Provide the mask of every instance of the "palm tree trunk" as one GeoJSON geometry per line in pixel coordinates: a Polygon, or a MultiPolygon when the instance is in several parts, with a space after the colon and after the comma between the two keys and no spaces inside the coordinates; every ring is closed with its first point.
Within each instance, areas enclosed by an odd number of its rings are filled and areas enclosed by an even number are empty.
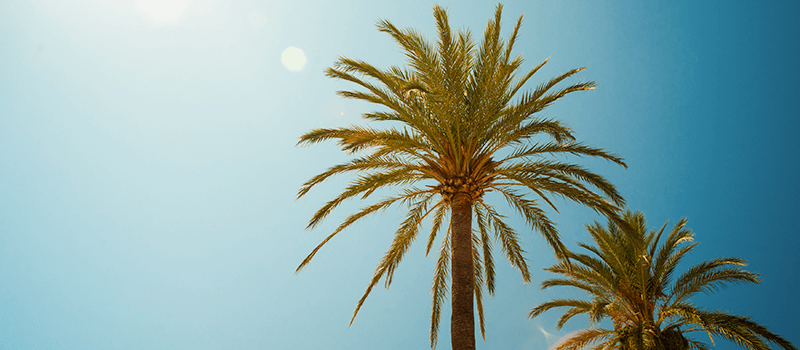
{"type": "Polygon", "coordinates": [[[451,326],[451,342],[453,350],[475,350],[475,329],[473,305],[474,301],[474,279],[471,224],[472,220],[472,204],[468,195],[462,193],[454,194],[451,206],[452,212],[451,223],[452,245],[452,303],[451,326]]]}

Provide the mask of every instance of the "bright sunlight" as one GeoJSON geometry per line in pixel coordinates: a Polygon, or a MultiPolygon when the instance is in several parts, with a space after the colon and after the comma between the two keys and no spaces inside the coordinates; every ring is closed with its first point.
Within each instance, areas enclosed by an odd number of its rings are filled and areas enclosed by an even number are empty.
{"type": "Polygon", "coordinates": [[[192,1],[190,0],[135,0],[137,10],[141,12],[150,23],[156,26],[165,26],[176,25],[183,14],[192,1]]]}

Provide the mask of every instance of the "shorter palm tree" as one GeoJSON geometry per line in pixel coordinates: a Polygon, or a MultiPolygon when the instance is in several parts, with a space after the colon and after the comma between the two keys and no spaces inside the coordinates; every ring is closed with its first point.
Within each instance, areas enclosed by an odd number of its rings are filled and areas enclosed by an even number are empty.
{"type": "Polygon", "coordinates": [[[589,292],[591,300],[559,299],[546,302],[532,309],[528,317],[532,318],[554,308],[567,308],[556,324],[559,329],[574,315],[585,314],[589,317],[592,327],[577,332],[556,349],[562,350],[583,348],[591,344],[597,344],[596,349],[678,350],[689,349],[709,349],[705,343],[685,336],[692,332],[705,332],[713,344],[715,337],[725,338],[747,349],[770,349],[768,342],[786,349],[798,350],[790,342],[747,317],[730,314],[726,311],[701,308],[691,302],[690,297],[698,293],[711,293],[728,283],[759,283],[760,275],[741,269],[747,262],[739,258],[719,258],[705,261],[691,267],[673,280],[677,264],[698,244],[693,242],[694,235],[686,226],[686,219],[679,220],[662,244],[657,245],[667,224],[659,230],[648,230],[643,213],[627,211],[620,220],[628,227],[623,229],[611,220],[605,228],[596,222],[587,228],[597,246],[580,243],[590,254],[568,253],[572,263],[559,263],[545,270],[566,276],[542,281],[542,289],[557,286],[570,286],[589,292]],[[614,329],[597,328],[593,326],[604,319],[610,319],[614,329]]]}

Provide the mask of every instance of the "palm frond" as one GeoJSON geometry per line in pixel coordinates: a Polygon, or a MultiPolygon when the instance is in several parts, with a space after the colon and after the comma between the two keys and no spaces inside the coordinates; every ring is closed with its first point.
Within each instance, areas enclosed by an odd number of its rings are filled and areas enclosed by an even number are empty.
{"type": "Polygon", "coordinates": [[[361,307],[373,288],[385,274],[385,287],[388,288],[391,284],[394,272],[410,246],[418,234],[419,227],[422,221],[430,212],[427,208],[428,203],[433,195],[431,194],[412,205],[403,222],[397,230],[393,241],[389,249],[384,255],[375,272],[371,281],[362,297],[358,302],[352,318],[350,322],[351,326],[361,307]]]}
{"type": "Polygon", "coordinates": [[[604,346],[602,343],[606,343],[611,346],[615,335],[614,331],[601,328],[590,328],[575,332],[554,350],[577,350],[586,348],[589,345],[595,343],[600,343],[604,346]]]}
{"type": "Polygon", "coordinates": [[[479,205],[474,205],[476,221],[478,227],[478,232],[480,236],[480,245],[482,249],[483,263],[485,270],[485,281],[488,292],[491,296],[494,292],[495,286],[495,272],[491,239],[489,235],[489,229],[486,220],[486,215],[484,212],[483,206],[479,205]]]}
{"type": "MultiPolygon", "coordinates": [[[[311,229],[318,225],[326,217],[338,206],[350,198],[361,195],[363,199],[367,197],[377,189],[393,185],[400,185],[405,183],[412,182],[415,178],[413,174],[409,174],[409,171],[405,169],[395,171],[387,172],[363,175],[356,178],[344,191],[321,207],[312,217],[307,226],[307,229],[311,229]]],[[[429,190],[414,191],[414,195],[420,195],[433,192],[429,190]]]]}
{"type": "Polygon", "coordinates": [[[450,209],[443,201],[436,204],[436,211],[434,214],[432,221],[432,225],[427,244],[426,249],[426,258],[429,253],[435,241],[436,237],[442,226],[443,221],[450,209]]]}
{"type": "Polygon", "coordinates": [[[474,280],[473,290],[476,307],[478,313],[479,325],[482,338],[485,340],[485,321],[483,305],[484,273],[483,262],[481,250],[476,248],[482,245],[482,238],[473,231],[472,235],[473,269],[474,280]]]}
{"type": "Polygon", "coordinates": [[[729,265],[740,266],[746,266],[746,261],[739,258],[718,258],[699,263],[686,270],[675,282],[672,289],[669,294],[673,296],[673,300],[680,301],[698,292],[710,293],[720,288],[726,283],[753,283],[758,284],[761,278],[759,274],[746,271],[739,268],[730,268],[729,265]]]}
{"type": "Polygon", "coordinates": [[[533,318],[553,308],[567,308],[567,312],[566,310],[559,319],[556,326],[560,330],[566,322],[571,318],[576,315],[584,313],[590,313],[593,309],[593,303],[585,300],[569,299],[557,299],[551,301],[545,302],[534,308],[529,312],[528,317],[533,318]]]}
{"type": "Polygon", "coordinates": [[[433,296],[432,301],[432,311],[430,337],[431,348],[435,348],[438,338],[438,333],[441,314],[441,308],[444,301],[447,297],[447,290],[449,275],[450,251],[450,230],[448,229],[445,237],[442,242],[434,273],[434,279],[433,286],[431,291],[433,296]]]}
{"type": "Polygon", "coordinates": [[[526,222],[532,230],[538,231],[545,239],[551,247],[558,258],[563,259],[567,259],[567,250],[561,241],[558,233],[555,227],[555,224],[550,221],[544,211],[536,205],[535,201],[526,199],[521,195],[512,189],[503,187],[496,187],[497,191],[503,194],[510,206],[526,219],[526,222]]]}
{"type": "Polygon", "coordinates": [[[397,202],[418,197],[422,193],[409,193],[403,196],[387,198],[375,204],[365,207],[357,213],[349,216],[339,225],[335,231],[328,236],[312,250],[312,251],[301,263],[297,268],[295,272],[296,273],[303,269],[313,258],[319,250],[323,246],[330,240],[345,229],[359,220],[377,212],[386,209],[393,204],[397,202]]]}
{"type": "Polygon", "coordinates": [[[525,283],[530,283],[530,274],[526,260],[523,256],[524,251],[519,242],[519,236],[517,232],[503,221],[503,217],[499,214],[491,207],[482,202],[478,202],[477,204],[482,207],[487,217],[489,224],[493,227],[495,234],[500,240],[502,249],[511,264],[519,270],[525,283]]]}

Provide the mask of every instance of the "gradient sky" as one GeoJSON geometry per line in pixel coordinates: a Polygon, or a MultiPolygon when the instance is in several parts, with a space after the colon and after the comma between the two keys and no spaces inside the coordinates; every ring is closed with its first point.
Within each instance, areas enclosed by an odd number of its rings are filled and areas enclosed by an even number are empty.
{"type": "MultiPolygon", "coordinates": [[[[275,1],[169,0],[166,8],[154,1],[38,1],[0,0],[0,349],[428,349],[430,292],[434,258],[424,258],[424,244],[419,243],[407,254],[390,290],[375,289],[350,329],[347,323],[381,256],[388,247],[401,211],[391,210],[347,230],[325,247],[305,270],[295,276],[294,269],[344,216],[366,203],[345,205],[314,231],[303,230],[313,212],[342,188],[347,178],[336,178],[297,201],[294,194],[306,179],[347,158],[332,143],[302,148],[293,146],[307,129],[361,123],[359,115],[373,107],[339,99],[334,91],[353,87],[324,77],[322,71],[342,55],[384,66],[402,63],[403,57],[389,37],[374,30],[379,17],[434,35],[431,1],[275,1]],[[283,64],[282,53],[292,46],[295,55],[283,64]]],[[[505,2],[504,19],[506,36],[520,14],[525,15],[516,52],[526,57],[525,69],[552,57],[530,86],[574,67],[588,67],[573,81],[596,80],[598,89],[569,96],[542,114],[571,124],[580,140],[624,156],[629,170],[589,159],[580,162],[614,181],[632,209],[644,211],[652,227],[687,216],[699,242],[690,263],[727,255],[745,258],[764,279],[760,286],[733,286],[695,302],[749,316],[800,346],[799,255],[800,181],[800,123],[795,86],[800,79],[800,1],[530,1],[505,2]]],[[[478,349],[546,349],[564,335],[587,326],[586,319],[575,319],[559,332],[554,326],[558,311],[530,320],[526,316],[531,307],[570,290],[538,290],[554,258],[541,237],[512,220],[522,232],[535,282],[524,286],[519,274],[499,258],[496,296],[486,301],[487,338],[478,349]]],[[[443,1],[454,28],[470,27],[479,37],[496,4],[492,1],[443,1]]],[[[600,218],[587,210],[562,201],[553,217],[569,247],[589,239],[582,226],[600,218]]],[[[448,322],[443,322],[438,350],[450,348],[448,322]]],[[[719,341],[716,349],[737,349],[731,342],[719,341]]]]}

